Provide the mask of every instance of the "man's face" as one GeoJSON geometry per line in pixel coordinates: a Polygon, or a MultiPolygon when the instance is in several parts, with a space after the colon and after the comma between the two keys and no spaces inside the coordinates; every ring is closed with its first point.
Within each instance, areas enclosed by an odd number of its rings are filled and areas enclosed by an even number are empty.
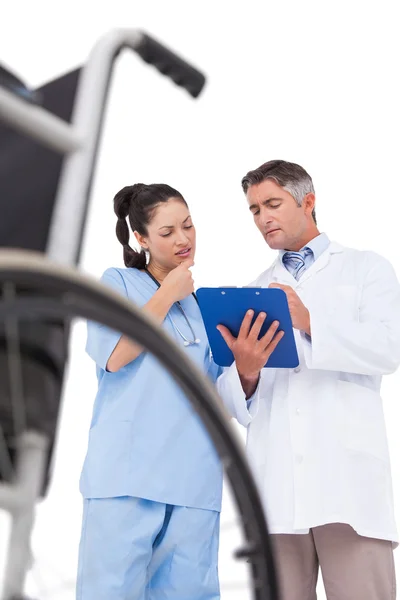
{"type": "Polygon", "coordinates": [[[298,251],[308,242],[307,236],[312,220],[311,214],[314,206],[315,198],[311,193],[306,195],[300,207],[293,197],[273,180],[267,179],[259,184],[250,186],[246,194],[247,200],[255,222],[270,248],[298,251]]]}

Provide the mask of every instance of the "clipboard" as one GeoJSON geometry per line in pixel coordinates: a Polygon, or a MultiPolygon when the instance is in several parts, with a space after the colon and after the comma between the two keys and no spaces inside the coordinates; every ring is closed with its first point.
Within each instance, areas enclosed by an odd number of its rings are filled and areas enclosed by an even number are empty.
{"type": "Polygon", "coordinates": [[[240,326],[247,311],[253,308],[254,314],[253,323],[260,311],[266,312],[267,317],[261,329],[259,337],[264,335],[274,320],[278,320],[280,324],[278,330],[284,330],[285,334],[270,357],[265,368],[294,368],[299,365],[299,361],[286,294],[283,290],[276,288],[261,288],[251,287],[237,288],[233,287],[207,288],[198,288],[196,294],[214,360],[219,366],[228,367],[233,363],[234,358],[220,333],[216,328],[217,324],[225,325],[236,338],[238,334],[240,326]]]}

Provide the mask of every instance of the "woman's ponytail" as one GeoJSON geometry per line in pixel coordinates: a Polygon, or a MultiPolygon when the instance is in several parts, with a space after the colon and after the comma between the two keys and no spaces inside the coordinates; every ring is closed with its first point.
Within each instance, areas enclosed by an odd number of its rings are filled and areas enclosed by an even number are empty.
{"type": "Polygon", "coordinates": [[[132,202],[134,202],[137,196],[146,186],[143,184],[136,184],[131,186],[127,186],[118,192],[114,198],[114,212],[118,218],[116,226],[116,234],[119,241],[123,247],[123,258],[126,267],[144,269],[146,265],[146,254],[143,249],[139,252],[133,249],[129,244],[130,233],[127,221],[129,214],[132,202]]]}

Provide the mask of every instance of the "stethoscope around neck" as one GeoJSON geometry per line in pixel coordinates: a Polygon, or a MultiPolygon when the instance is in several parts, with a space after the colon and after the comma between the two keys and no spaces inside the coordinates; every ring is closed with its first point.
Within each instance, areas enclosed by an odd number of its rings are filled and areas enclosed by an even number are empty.
{"type": "MultiPolygon", "coordinates": [[[[191,333],[192,339],[188,339],[176,324],[172,318],[170,314],[168,315],[175,330],[179,334],[183,341],[183,345],[186,347],[200,344],[200,339],[197,338],[193,328],[180,302],[176,301],[175,303],[183,316],[186,322],[191,333]]],[[[161,285],[157,279],[152,275],[146,267],[144,269],[147,274],[157,286],[159,289],[161,285]]],[[[194,292],[192,294],[198,304],[197,298],[194,292]]]]}

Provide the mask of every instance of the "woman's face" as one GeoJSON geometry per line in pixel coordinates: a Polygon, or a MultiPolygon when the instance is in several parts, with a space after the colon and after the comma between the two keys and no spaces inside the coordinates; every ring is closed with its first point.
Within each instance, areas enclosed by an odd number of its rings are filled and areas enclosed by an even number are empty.
{"type": "Polygon", "coordinates": [[[171,270],[186,260],[190,259],[194,261],[196,245],[196,232],[187,206],[179,198],[171,198],[166,202],[161,203],[155,210],[151,221],[147,227],[148,232],[148,236],[141,236],[135,231],[135,235],[142,247],[149,251],[151,262],[165,269],[171,270]]]}

